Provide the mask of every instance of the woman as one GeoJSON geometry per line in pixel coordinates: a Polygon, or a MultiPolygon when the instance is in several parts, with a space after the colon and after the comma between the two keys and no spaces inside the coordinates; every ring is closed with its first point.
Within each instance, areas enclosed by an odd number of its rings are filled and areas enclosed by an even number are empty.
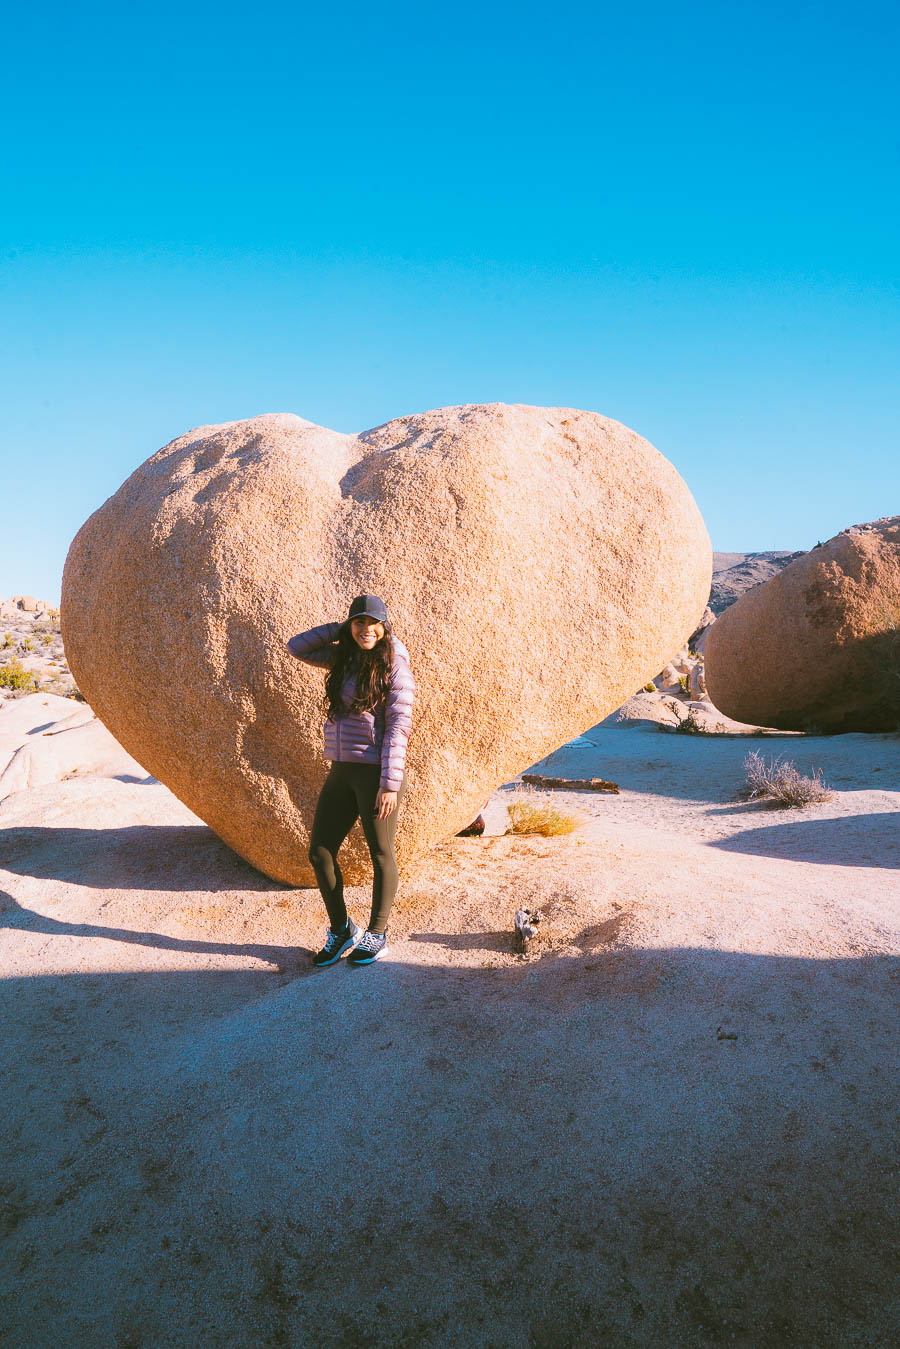
{"type": "Polygon", "coordinates": [[[363,966],[381,957],[386,949],[386,926],[399,881],[394,849],[398,807],[406,792],[405,758],[415,689],[407,648],[393,635],[384,603],[377,596],[363,595],[353,599],[346,622],[324,624],[293,637],[286,643],[290,653],[309,664],[328,669],[324,700],[327,716],[324,729],[325,757],[333,762],[318,799],[310,840],[309,856],[327,909],[329,928],[323,948],[312,959],[316,967],[334,964],[349,949],[349,963],[363,966]],[[373,863],[373,893],[369,927],[364,933],[347,914],[337,852],[359,817],[373,863]]]}

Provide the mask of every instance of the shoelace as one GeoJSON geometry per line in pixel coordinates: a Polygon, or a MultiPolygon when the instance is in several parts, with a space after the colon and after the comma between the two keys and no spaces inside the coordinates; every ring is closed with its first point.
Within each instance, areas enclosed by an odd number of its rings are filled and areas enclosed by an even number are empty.
{"type": "Polygon", "coordinates": [[[350,930],[342,935],[335,932],[329,928],[325,943],[325,948],[326,952],[330,952],[336,946],[346,941],[350,930]]]}
{"type": "Polygon", "coordinates": [[[376,934],[367,931],[357,945],[357,949],[364,951],[374,952],[381,948],[383,938],[376,934]]]}

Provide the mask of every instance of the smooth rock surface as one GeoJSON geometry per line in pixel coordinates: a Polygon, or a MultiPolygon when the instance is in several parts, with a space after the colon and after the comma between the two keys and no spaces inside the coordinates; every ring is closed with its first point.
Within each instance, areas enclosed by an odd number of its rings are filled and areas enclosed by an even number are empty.
{"type": "MultiPolygon", "coordinates": [[[[411,655],[417,690],[407,762],[410,787],[396,834],[400,867],[467,824],[491,790],[615,709],[679,649],[702,615],[711,578],[711,548],[698,508],[672,464],[633,431],[595,413],[492,403],[449,408],[401,418],[359,435],[340,434],[285,413],[193,430],[150,458],[84,526],[71,546],[63,580],[62,623],[69,664],[87,700],[125,749],[246,859],[277,880],[311,886],[307,836],[322,778],[322,674],[291,659],[284,639],[319,622],[342,619],[356,593],[379,593],[411,655]]],[[[357,825],[341,854],[346,878],[368,874],[368,855],[357,825]]]]}
{"type": "Polygon", "coordinates": [[[819,730],[827,732],[888,732],[900,729],[900,517],[889,517],[866,525],[854,526],[796,559],[774,578],[742,595],[709,629],[705,645],[705,672],[709,695],[716,707],[735,719],[788,730],[819,730]]]}

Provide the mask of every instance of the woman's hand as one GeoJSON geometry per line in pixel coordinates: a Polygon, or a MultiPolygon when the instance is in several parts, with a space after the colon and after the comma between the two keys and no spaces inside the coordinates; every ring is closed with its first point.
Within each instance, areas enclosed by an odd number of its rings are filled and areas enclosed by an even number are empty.
{"type": "Polygon", "coordinates": [[[397,805],[398,791],[385,791],[379,788],[377,792],[375,806],[375,819],[384,819],[396,809],[397,805]]]}

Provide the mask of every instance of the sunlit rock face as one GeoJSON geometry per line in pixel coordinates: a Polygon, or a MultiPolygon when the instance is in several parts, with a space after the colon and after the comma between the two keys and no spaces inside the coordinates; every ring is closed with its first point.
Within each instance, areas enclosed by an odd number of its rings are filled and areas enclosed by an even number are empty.
{"type": "Polygon", "coordinates": [[[741,596],[710,628],[705,642],[705,673],[710,696],[717,708],[738,720],[792,730],[819,730],[824,732],[893,731],[900,728],[900,517],[890,517],[850,528],[798,558],[773,579],[741,596]]]}
{"type": "MultiPolygon", "coordinates": [[[[244,857],[272,877],[301,886],[315,883],[306,852],[315,803],[327,766],[322,759],[323,674],[290,658],[284,639],[315,624],[345,619],[351,598],[364,592],[383,596],[395,632],[409,650],[417,689],[407,759],[409,789],[399,819],[396,850],[404,871],[422,851],[468,824],[491,791],[612,711],[663,666],[697,625],[709,594],[712,552],[703,520],[684,482],[664,456],[629,428],[591,412],[493,403],[446,408],[401,418],[358,435],[340,434],[287,414],[192,430],[155,454],[86,522],[71,546],[63,582],[62,622],[68,659],[82,693],[123,746],[244,857]]],[[[347,880],[368,875],[368,857],[358,824],[341,853],[347,880]]]]}

